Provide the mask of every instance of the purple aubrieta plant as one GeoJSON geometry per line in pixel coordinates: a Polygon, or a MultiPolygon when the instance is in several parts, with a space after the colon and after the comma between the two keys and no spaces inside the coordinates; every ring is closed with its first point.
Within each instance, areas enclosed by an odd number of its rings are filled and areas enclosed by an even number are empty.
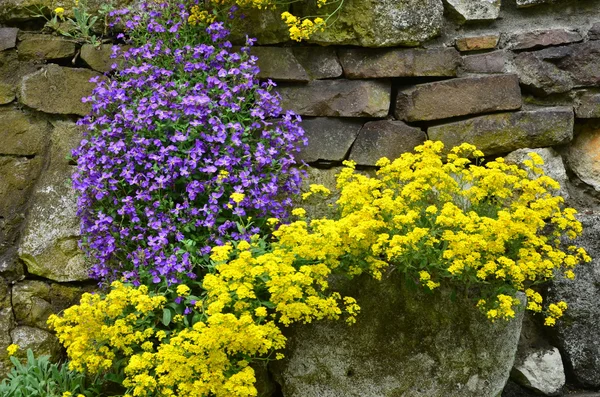
{"type": "Polygon", "coordinates": [[[133,47],[123,54],[125,67],[109,79],[92,79],[97,84],[91,95],[83,100],[92,104],[92,112],[79,122],[87,128],[83,140],[73,154],[78,166],[73,178],[73,186],[79,192],[78,207],[82,230],[82,246],[93,262],[91,275],[105,283],[121,277],[134,283],[176,283],[201,276],[212,246],[231,240],[248,239],[250,235],[260,232],[268,217],[286,218],[292,203],[290,196],[299,192],[302,173],[295,168],[294,154],[306,140],[297,114],[282,111],[278,96],[271,91],[273,82],[258,83],[256,59],[248,53],[253,40],[247,40],[247,46],[236,52],[227,38],[229,32],[221,21],[202,27],[188,24],[186,7],[181,4],[144,4],[141,13],[134,14],[126,10],[112,13],[126,21],[133,47]]]}

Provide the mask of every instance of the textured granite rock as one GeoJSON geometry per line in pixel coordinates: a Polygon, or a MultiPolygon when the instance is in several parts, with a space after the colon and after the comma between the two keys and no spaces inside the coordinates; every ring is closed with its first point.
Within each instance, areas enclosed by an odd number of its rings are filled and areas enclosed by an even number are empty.
{"type": "Polygon", "coordinates": [[[574,86],[570,75],[551,62],[547,62],[536,53],[524,52],[516,56],[514,60],[519,79],[522,85],[535,94],[544,96],[553,94],[569,92],[574,86]]]}
{"type": "Polygon", "coordinates": [[[360,165],[370,166],[374,166],[380,158],[385,157],[391,160],[398,158],[403,153],[412,151],[415,147],[423,143],[426,139],[426,135],[421,129],[409,126],[401,121],[381,120],[366,123],[360,132],[350,152],[349,159],[360,165]]]}
{"type": "Polygon", "coordinates": [[[19,57],[22,60],[35,60],[39,61],[48,60],[47,61],[74,58],[78,48],[76,41],[67,39],[62,37],[45,34],[24,34],[20,36],[20,41],[17,46],[19,57]]]}
{"type": "Polygon", "coordinates": [[[600,148],[600,124],[596,119],[589,122],[576,125],[576,132],[574,140],[565,150],[567,165],[582,181],[591,186],[597,191],[600,191],[600,159],[598,155],[600,148]]]}
{"type": "Polygon", "coordinates": [[[434,140],[441,140],[445,145],[446,149],[456,146],[464,142],[471,143],[488,155],[504,153],[524,148],[537,148],[565,144],[571,141],[573,137],[573,131],[574,117],[572,109],[567,107],[556,107],[534,110],[486,115],[441,125],[433,126],[428,129],[428,138],[434,140]]]}
{"type": "Polygon", "coordinates": [[[494,20],[498,18],[500,12],[501,0],[446,0],[446,2],[451,9],[458,14],[461,19],[465,21],[471,21],[494,20]]]}
{"type": "Polygon", "coordinates": [[[493,51],[493,52],[463,56],[462,67],[462,73],[485,73],[487,74],[500,73],[504,72],[507,64],[508,56],[507,52],[503,50],[493,51]]]}
{"type": "Polygon", "coordinates": [[[16,45],[17,37],[19,29],[18,28],[2,27],[0,30],[0,51],[3,51],[7,49],[14,48],[16,45]]]}
{"type": "Polygon", "coordinates": [[[548,350],[544,349],[532,350],[525,352],[522,357],[517,354],[517,358],[511,374],[511,378],[521,385],[547,396],[557,395],[565,384],[566,379],[560,352],[556,347],[548,350]]]}
{"type": "Polygon", "coordinates": [[[521,92],[516,75],[491,75],[482,77],[468,77],[418,85],[398,92],[395,109],[396,118],[408,121],[434,120],[488,112],[519,109],[522,104],[521,92]]]}
{"type": "Polygon", "coordinates": [[[576,116],[578,118],[582,118],[586,119],[591,118],[600,118],[600,93],[596,92],[584,92],[578,96],[574,107],[576,116]]]}
{"type": "Polygon", "coordinates": [[[515,34],[510,37],[505,44],[505,47],[514,50],[534,49],[543,47],[560,45],[583,41],[581,34],[575,31],[564,29],[549,29],[547,30],[537,30],[518,33],[515,34]]]}
{"type": "Polygon", "coordinates": [[[251,54],[258,57],[257,65],[260,70],[258,77],[262,79],[270,79],[278,81],[307,82],[310,80],[308,75],[304,68],[297,59],[291,48],[287,47],[252,47],[251,54]]]}
{"type": "Polygon", "coordinates": [[[309,47],[295,47],[292,49],[294,54],[311,79],[323,79],[340,77],[343,72],[342,67],[336,53],[335,49],[328,47],[313,46],[309,47]]]}
{"type": "Polygon", "coordinates": [[[343,117],[383,117],[388,114],[391,98],[391,82],[384,80],[317,80],[304,85],[284,85],[277,87],[277,91],[281,94],[282,100],[281,104],[284,109],[292,110],[301,115],[306,116],[343,117]]]}
{"type": "Polygon", "coordinates": [[[302,121],[302,126],[308,139],[308,146],[303,148],[299,154],[298,159],[308,162],[324,161],[327,162],[340,162],[345,159],[349,151],[364,123],[362,120],[338,118],[307,118],[302,121]]]}

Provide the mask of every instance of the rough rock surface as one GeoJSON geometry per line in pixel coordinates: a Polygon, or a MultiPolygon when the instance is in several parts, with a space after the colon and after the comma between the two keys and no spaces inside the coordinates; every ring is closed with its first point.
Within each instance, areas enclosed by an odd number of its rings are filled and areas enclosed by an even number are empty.
{"type": "Polygon", "coordinates": [[[501,73],[505,71],[508,56],[506,51],[499,50],[491,52],[480,54],[468,55],[463,57],[463,63],[462,72],[467,73],[501,73]]]}
{"type": "Polygon", "coordinates": [[[287,86],[281,86],[276,89],[282,96],[281,106],[285,109],[292,110],[301,115],[310,116],[357,117],[383,117],[388,114],[391,97],[391,82],[383,80],[363,80],[359,81],[347,80],[316,80],[305,85],[287,86]]]}
{"type": "Polygon", "coordinates": [[[40,111],[48,113],[85,115],[91,111],[91,104],[87,103],[82,103],[81,98],[91,95],[94,84],[88,81],[93,77],[100,76],[98,73],[85,69],[61,67],[53,64],[49,64],[38,71],[23,78],[19,91],[19,100],[25,105],[40,111]],[[39,94],[44,92],[44,96],[39,94]]]}
{"type": "Polygon", "coordinates": [[[310,184],[319,184],[324,186],[330,190],[332,194],[326,197],[322,195],[312,195],[304,201],[299,194],[293,198],[295,207],[301,207],[306,209],[308,215],[314,219],[318,219],[323,217],[332,218],[337,213],[333,205],[339,197],[338,191],[336,189],[336,176],[344,168],[340,167],[325,168],[307,167],[307,176],[303,180],[301,191],[303,193],[310,192],[310,184]]]}
{"type": "Polygon", "coordinates": [[[290,41],[289,32],[288,28],[281,17],[282,12],[289,10],[289,4],[277,6],[275,10],[261,9],[244,9],[244,19],[237,18],[233,21],[233,25],[231,31],[231,40],[236,44],[244,45],[247,37],[256,38],[259,45],[267,45],[280,43],[290,41]]]}
{"type": "Polygon", "coordinates": [[[588,38],[591,40],[596,40],[600,39],[600,22],[596,22],[598,23],[594,23],[588,32],[588,38]]]}
{"type": "MultiPolygon", "coordinates": [[[[40,9],[53,10],[58,7],[62,7],[67,10],[72,9],[74,2],[67,0],[3,0],[0,4],[0,23],[8,21],[12,22],[25,21],[33,19],[38,15],[40,9]]],[[[89,13],[97,15],[99,9],[107,2],[103,0],[88,0],[86,3],[86,8],[89,13]]],[[[117,0],[110,4],[116,9],[123,9],[134,2],[131,0],[117,0]]]]}
{"type": "MultiPolygon", "coordinates": [[[[111,58],[113,45],[111,44],[104,44],[97,46],[89,44],[84,44],[81,48],[80,57],[89,67],[99,72],[104,73],[112,70],[112,64],[122,65],[124,61],[122,57],[111,58]]],[[[122,46],[121,49],[123,51],[127,49],[127,46],[122,46]]]]}
{"type": "Polygon", "coordinates": [[[397,96],[395,112],[396,118],[408,121],[434,120],[495,111],[520,109],[522,102],[521,93],[516,75],[494,75],[481,77],[468,77],[424,84],[400,91],[397,96]]]}
{"type": "Polygon", "coordinates": [[[569,92],[573,87],[573,83],[569,74],[559,68],[553,63],[547,62],[537,53],[524,52],[516,56],[514,60],[520,82],[529,90],[538,95],[548,95],[569,92]]]}
{"type": "Polygon", "coordinates": [[[517,33],[510,37],[504,47],[514,50],[518,50],[531,49],[565,44],[577,42],[583,40],[581,34],[575,31],[564,29],[550,29],[546,30],[539,30],[517,33]]]}
{"type": "Polygon", "coordinates": [[[479,50],[492,49],[496,47],[498,43],[500,35],[496,34],[490,34],[492,35],[476,36],[462,37],[457,39],[455,44],[457,49],[460,51],[474,51],[479,50]]]}
{"type": "Polygon", "coordinates": [[[20,354],[24,354],[29,348],[38,355],[49,355],[52,361],[58,360],[61,354],[61,346],[57,338],[50,332],[37,328],[26,326],[18,326],[10,331],[12,342],[20,347],[20,354]]]}
{"type": "Polygon", "coordinates": [[[0,146],[0,155],[30,156],[37,155],[42,153],[49,139],[50,127],[47,121],[41,119],[32,114],[13,108],[9,107],[7,108],[0,108],[0,127],[2,143],[0,146]]]}
{"type": "Polygon", "coordinates": [[[380,158],[385,157],[391,160],[398,158],[401,154],[412,151],[415,147],[423,143],[426,139],[426,135],[421,129],[409,126],[401,121],[380,120],[366,123],[359,133],[350,153],[349,159],[356,162],[359,165],[374,166],[380,158]]]}
{"type": "Polygon", "coordinates": [[[598,155],[600,148],[600,123],[594,120],[587,123],[577,125],[577,132],[573,141],[566,150],[566,158],[568,166],[582,181],[593,187],[596,191],[600,191],[600,159],[598,155]]]}
{"type": "Polygon", "coordinates": [[[11,303],[12,294],[7,282],[4,278],[0,277],[0,378],[4,377],[10,370],[12,366],[6,352],[6,349],[12,342],[10,330],[14,328],[15,324],[11,303]]]}
{"type": "MultiPolygon", "coordinates": [[[[309,40],[316,43],[331,45],[333,44],[354,45],[369,47],[416,46],[438,35],[441,29],[443,21],[443,7],[442,0],[347,0],[339,14],[339,19],[325,31],[317,33],[309,40]]],[[[300,15],[322,15],[335,10],[337,3],[318,9],[313,1],[303,6],[302,5],[300,15]]]]}
{"type": "Polygon", "coordinates": [[[334,48],[315,46],[317,47],[294,47],[293,50],[295,56],[307,72],[311,79],[323,79],[340,77],[343,72],[341,65],[334,48]]]}
{"type": "Polygon", "coordinates": [[[442,289],[433,294],[428,294],[415,287],[410,288],[406,280],[400,279],[398,273],[391,273],[388,278],[380,282],[365,277],[353,281],[341,291],[355,297],[361,306],[361,312],[356,324],[349,326],[341,322],[319,322],[291,327],[287,333],[288,346],[285,359],[274,363],[273,374],[286,397],[377,397],[386,396],[423,397],[475,397],[499,395],[508,378],[515,355],[522,321],[522,311],[509,323],[491,323],[475,308],[473,303],[461,297],[451,300],[450,291],[442,289]]]}
{"type": "Polygon", "coordinates": [[[562,361],[560,353],[556,347],[549,350],[540,349],[536,351],[534,350],[528,352],[522,358],[518,355],[511,375],[512,379],[517,381],[521,385],[534,390],[545,395],[557,395],[565,384],[566,380],[562,361]]]}
{"type": "Polygon", "coordinates": [[[549,288],[549,301],[565,300],[570,307],[554,328],[559,347],[568,366],[572,369],[572,373],[576,381],[582,385],[593,388],[600,388],[600,307],[598,303],[600,299],[600,215],[596,214],[590,215],[580,214],[578,217],[583,226],[583,234],[574,242],[584,247],[592,258],[592,263],[576,266],[575,271],[576,277],[573,281],[560,277],[552,282],[549,288]]]}
{"type": "Polygon", "coordinates": [[[536,153],[543,159],[544,163],[541,167],[546,175],[558,182],[561,186],[559,194],[566,199],[569,195],[566,186],[568,181],[568,177],[562,157],[557,151],[552,148],[541,148],[535,149],[523,148],[509,153],[505,158],[506,162],[517,164],[522,164],[524,160],[529,160],[532,158],[527,154],[532,152],[536,153]]]}
{"type": "Polygon", "coordinates": [[[456,76],[461,59],[458,52],[453,48],[423,49],[360,49],[351,48],[339,50],[340,61],[344,70],[345,78],[361,78],[409,77],[428,76],[456,76]]]}
{"type": "Polygon", "coordinates": [[[0,51],[3,51],[7,49],[14,48],[16,45],[18,30],[17,28],[10,28],[4,27],[0,29],[0,51]]]}
{"type": "Polygon", "coordinates": [[[79,235],[79,219],[76,215],[76,199],[75,192],[70,186],[70,177],[74,168],[65,159],[70,150],[78,145],[81,138],[81,129],[70,122],[56,122],[52,136],[52,142],[50,156],[50,164],[41,177],[41,182],[36,188],[32,198],[30,211],[19,248],[19,256],[26,264],[29,272],[38,276],[61,282],[84,280],[88,279],[88,272],[85,265],[84,256],[78,249],[77,242],[79,235]]]}
{"type": "Polygon", "coordinates": [[[330,162],[340,162],[345,159],[349,151],[364,123],[362,120],[335,118],[317,118],[311,119],[307,118],[302,121],[302,125],[308,139],[308,147],[303,147],[297,158],[309,162],[323,161],[330,162]]]}
{"type": "Polygon", "coordinates": [[[17,47],[20,60],[56,60],[72,58],[76,55],[77,46],[75,41],[56,36],[44,34],[25,34],[20,37],[20,41],[17,47]]]}
{"type": "Polygon", "coordinates": [[[500,12],[501,0],[446,0],[449,7],[459,15],[462,20],[469,21],[494,20],[498,18],[500,12]]]}
{"type": "Polygon", "coordinates": [[[441,140],[445,145],[446,149],[456,146],[464,142],[471,143],[488,155],[508,152],[525,147],[537,148],[565,144],[572,140],[573,134],[574,115],[571,108],[563,107],[555,107],[536,110],[486,115],[446,124],[430,127],[428,131],[428,138],[434,140],[441,140]]]}
{"type": "Polygon", "coordinates": [[[517,7],[522,8],[543,4],[549,3],[556,0],[518,0],[516,1],[517,7]]]}
{"type": "Polygon", "coordinates": [[[600,93],[589,92],[585,92],[578,96],[575,106],[575,113],[577,118],[600,118],[600,93]]]}
{"type": "Polygon", "coordinates": [[[298,61],[291,48],[287,47],[252,47],[251,54],[258,57],[257,65],[260,70],[258,77],[262,79],[272,79],[278,81],[309,82],[310,78],[304,68],[298,61]]]}

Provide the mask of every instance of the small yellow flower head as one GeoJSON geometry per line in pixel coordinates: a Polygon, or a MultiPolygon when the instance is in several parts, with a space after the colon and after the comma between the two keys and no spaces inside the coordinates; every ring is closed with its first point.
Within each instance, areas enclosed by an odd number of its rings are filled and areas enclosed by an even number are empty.
{"type": "Polygon", "coordinates": [[[251,245],[246,241],[245,240],[241,240],[237,245],[237,249],[241,251],[245,251],[249,249],[250,249],[251,245]]]}
{"type": "Polygon", "coordinates": [[[285,357],[284,354],[280,353],[276,353],[276,360],[280,360],[284,358],[285,357]]]}
{"type": "Polygon", "coordinates": [[[302,208],[297,208],[293,210],[292,211],[292,215],[299,217],[305,217],[306,215],[306,211],[302,208]]]}
{"type": "Polygon", "coordinates": [[[244,200],[245,196],[243,193],[240,193],[236,192],[232,194],[231,194],[230,198],[236,203],[238,204],[244,200]]]}
{"type": "Polygon", "coordinates": [[[549,326],[553,326],[557,323],[556,322],[555,318],[551,317],[547,317],[545,320],[544,325],[549,326]]]}
{"type": "Polygon", "coordinates": [[[273,226],[279,223],[281,221],[277,218],[269,218],[267,219],[267,223],[269,226],[273,226]]]}
{"type": "Polygon", "coordinates": [[[187,285],[181,284],[176,289],[177,294],[180,296],[185,296],[189,295],[191,290],[190,289],[187,285]]]}
{"type": "Polygon", "coordinates": [[[65,393],[64,391],[61,397],[71,397],[72,395],[73,394],[69,391],[65,391],[65,393]]]}
{"type": "Polygon", "coordinates": [[[19,346],[15,344],[12,344],[8,346],[7,349],[6,349],[9,356],[12,356],[19,350],[19,346]]]}
{"type": "Polygon", "coordinates": [[[259,307],[254,310],[256,317],[266,317],[267,315],[267,311],[265,307],[259,307]]]}
{"type": "Polygon", "coordinates": [[[65,11],[66,10],[62,7],[58,7],[54,9],[54,13],[59,17],[62,17],[65,11]]]}

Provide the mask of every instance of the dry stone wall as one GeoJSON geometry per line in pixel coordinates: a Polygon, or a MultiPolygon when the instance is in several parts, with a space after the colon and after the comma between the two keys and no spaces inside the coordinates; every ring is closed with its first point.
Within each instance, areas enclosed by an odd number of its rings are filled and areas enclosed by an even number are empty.
{"type": "MultiPolygon", "coordinates": [[[[595,258],[593,264],[581,270],[576,281],[560,280],[550,286],[550,294],[575,302],[568,322],[542,337],[535,319],[526,321],[513,373],[515,382],[548,395],[562,392],[565,383],[593,390],[600,389],[600,346],[598,342],[600,291],[597,287],[600,252],[597,242],[600,189],[600,0],[347,0],[338,20],[330,29],[301,44],[290,42],[278,13],[253,13],[233,30],[237,38],[247,29],[260,40],[252,52],[259,57],[260,78],[276,80],[285,107],[300,113],[310,143],[297,158],[309,164],[311,180],[333,184],[333,176],[344,159],[351,159],[367,170],[381,157],[395,158],[429,139],[441,140],[448,147],[465,142],[474,143],[486,153],[519,163],[528,149],[534,149],[547,160],[547,172],[563,184],[561,194],[580,211],[587,230],[581,240],[595,258]]],[[[77,246],[79,231],[74,196],[68,182],[74,166],[66,157],[82,136],[75,122],[91,108],[79,100],[93,89],[89,79],[106,73],[117,60],[110,59],[111,43],[96,47],[40,32],[30,6],[67,5],[45,0],[0,0],[0,374],[7,370],[6,346],[14,342],[57,357],[61,350],[44,323],[49,314],[73,304],[84,289],[93,288],[94,282],[87,279],[87,265],[77,246]]],[[[292,5],[295,14],[314,13],[312,2],[292,5]]],[[[102,3],[90,2],[93,9],[102,3]]]]}

